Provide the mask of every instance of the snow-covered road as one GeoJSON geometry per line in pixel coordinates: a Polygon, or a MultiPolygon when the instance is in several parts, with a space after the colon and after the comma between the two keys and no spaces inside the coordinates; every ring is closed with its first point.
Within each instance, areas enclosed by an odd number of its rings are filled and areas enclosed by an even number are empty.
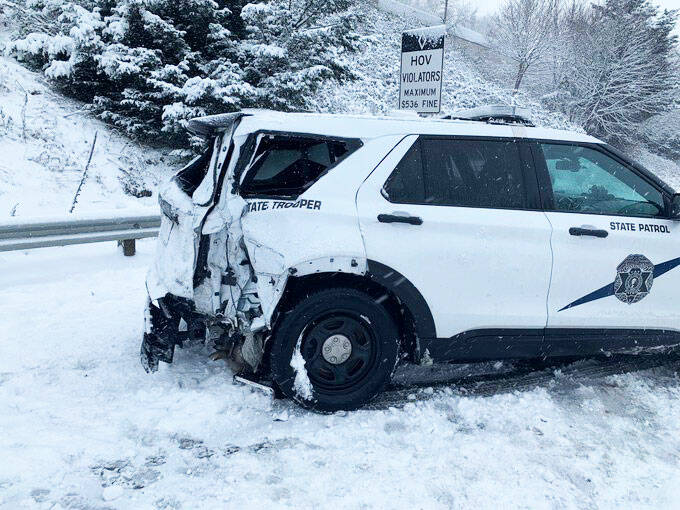
{"type": "Polygon", "coordinates": [[[680,381],[676,365],[591,380],[558,374],[547,384],[485,396],[467,396],[458,390],[436,391],[432,399],[409,403],[401,409],[369,410],[330,416],[314,415],[231,383],[232,374],[220,363],[210,362],[200,347],[179,351],[174,364],[149,377],[138,363],[144,293],[143,278],[154,243],[145,240],[134,258],[124,258],[113,243],[0,254],[0,508],[157,509],[333,507],[338,508],[680,508],[680,381]]]}

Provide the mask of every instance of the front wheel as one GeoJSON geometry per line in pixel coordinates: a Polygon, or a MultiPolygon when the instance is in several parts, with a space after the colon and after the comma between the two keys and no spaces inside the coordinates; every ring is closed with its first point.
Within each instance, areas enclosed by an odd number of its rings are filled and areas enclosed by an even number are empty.
{"type": "Polygon", "coordinates": [[[284,394],[306,408],[324,412],[355,409],[363,405],[380,392],[391,377],[399,353],[399,337],[397,328],[387,310],[364,293],[348,288],[337,288],[317,292],[301,300],[285,314],[274,335],[270,352],[272,379],[284,394]]]}

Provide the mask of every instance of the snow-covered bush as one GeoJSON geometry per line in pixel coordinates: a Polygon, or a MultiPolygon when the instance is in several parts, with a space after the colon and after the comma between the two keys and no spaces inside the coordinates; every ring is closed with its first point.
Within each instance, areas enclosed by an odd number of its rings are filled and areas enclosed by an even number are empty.
{"type": "Polygon", "coordinates": [[[248,35],[239,47],[244,57],[243,71],[247,82],[253,85],[253,99],[259,104],[278,109],[302,109],[308,106],[308,98],[324,83],[331,81],[342,81],[353,76],[349,61],[343,56],[357,45],[357,36],[353,30],[355,18],[348,10],[351,3],[347,0],[331,0],[319,2],[278,0],[269,2],[248,4],[243,9],[241,15],[247,26],[248,35]]]}

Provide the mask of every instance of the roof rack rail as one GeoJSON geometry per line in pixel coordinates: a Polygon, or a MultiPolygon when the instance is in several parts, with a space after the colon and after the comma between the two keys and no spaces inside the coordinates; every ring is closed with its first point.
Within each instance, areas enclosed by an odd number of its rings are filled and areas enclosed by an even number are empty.
{"type": "Polygon", "coordinates": [[[451,114],[441,117],[447,120],[458,120],[479,121],[491,124],[521,125],[529,127],[534,127],[533,123],[529,118],[529,113],[527,109],[508,105],[488,105],[467,109],[459,110],[451,114]]]}

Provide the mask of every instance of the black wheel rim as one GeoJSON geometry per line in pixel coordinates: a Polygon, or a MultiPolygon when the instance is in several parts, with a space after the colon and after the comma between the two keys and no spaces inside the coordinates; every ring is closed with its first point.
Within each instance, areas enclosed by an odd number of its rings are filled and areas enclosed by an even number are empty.
{"type": "Polygon", "coordinates": [[[346,393],[360,385],[373,370],[378,358],[378,344],[368,320],[349,311],[339,310],[325,315],[313,321],[304,331],[301,346],[301,353],[306,362],[305,366],[309,378],[317,392],[336,394],[346,393]],[[351,350],[346,361],[337,364],[329,362],[322,352],[324,344],[328,339],[339,335],[347,338],[351,345],[351,350]]]}

